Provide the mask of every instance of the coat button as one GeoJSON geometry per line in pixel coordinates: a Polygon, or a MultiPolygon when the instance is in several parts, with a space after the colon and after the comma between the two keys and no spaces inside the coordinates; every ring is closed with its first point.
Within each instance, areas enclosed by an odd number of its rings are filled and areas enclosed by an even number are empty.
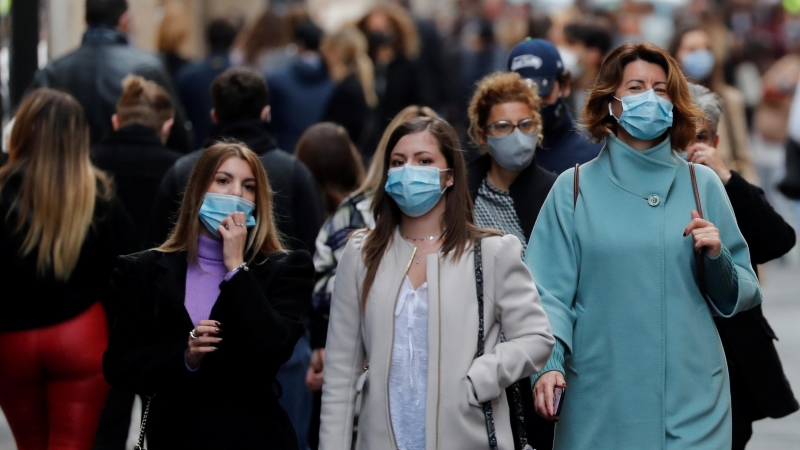
{"type": "Polygon", "coordinates": [[[655,194],[651,194],[648,198],[647,200],[649,205],[653,207],[658,206],[660,202],[660,200],[659,196],[655,194]]]}

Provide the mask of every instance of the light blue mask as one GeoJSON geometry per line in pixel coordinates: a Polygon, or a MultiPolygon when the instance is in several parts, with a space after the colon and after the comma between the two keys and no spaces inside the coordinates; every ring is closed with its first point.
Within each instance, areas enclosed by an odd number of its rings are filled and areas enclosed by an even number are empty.
{"type": "Polygon", "coordinates": [[[396,167],[388,170],[388,177],[385,187],[386,192],[390,195],[404,214],[413,217],[419,217],[430,211],[438,203],[446,188],[442,190],[439,173],[451,169],[440,169],[429,166],[415,166],[407,164],[402,167],[396,167]]]}
{"type": "Polygon", "coordinates": [[[239,196],[210,193],[206,193],[199,212],[199,217],[201,221],[214,236],[219,237],[217,229],[226,218],[231,214],[238,211],[246,214],[246,227],[252,227],[256,225],[256,220],[252,213],[255,209],[255,204],[239,196]]]}
{"type": "Polygon", "coordinates": [[[686,75],[698,81],[702,81],[707,79],[710,76],[715,64],[715,58],[713,53],[710,50],[704,49],[689,52],[684,55],[681,62],[686,75]]]}
{"type": "Polygon", "coordinates": [[[642,93],[626,96],[621,99],[613,97],[622,103],[623,112],[618,119],[613,113],[611,103],[609,101],[609,112],[627,132],[638,139],[649,140],[659,137],[673,124],[673,105],[670,101],[655,94],[654,90],[651,89],[642,93]]]}

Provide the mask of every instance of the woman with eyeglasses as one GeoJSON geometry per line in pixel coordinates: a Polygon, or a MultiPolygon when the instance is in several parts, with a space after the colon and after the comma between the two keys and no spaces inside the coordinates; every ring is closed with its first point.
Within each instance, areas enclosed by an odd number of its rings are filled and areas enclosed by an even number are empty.
{"type": "Polygon", "coordinates": [[[540,209],[556,179],[557,175],[543,169],[536,164],[535,155],[537,144],[542,138],[542,128],[540,112],[541,100],[534,85],[513,73],[496,73],[485,77],[479,83],[469,105],[468,114],[470,121],[469,134],[474,144],[478,146],[482,155],[470,163],[468,169],[469,190],[475,206],[475,218],[477,226],[497,229],[503,233],[517,236],[523,244],[524,250],[540,209]]]}

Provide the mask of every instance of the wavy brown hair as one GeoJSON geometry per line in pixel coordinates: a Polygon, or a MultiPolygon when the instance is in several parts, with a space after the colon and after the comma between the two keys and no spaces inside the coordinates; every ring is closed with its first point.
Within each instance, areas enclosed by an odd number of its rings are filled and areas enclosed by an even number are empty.
{"type": "Polygon", "coordinates": [[[22,256],[37,253],[37,273],[41,276],[51,274],[58,280],[68,280],[77,264],[83,244],[92,223],[97,198],[108,200],[112,195],[111,181],[104,173],[92,166],[89,156],[90,145],[89,126],[81,106],[71,95],[42,87],[32,92],[21,104],[9,140],[9,161],[0,170],[0,191],[15,176],[21,176],[21,187],[4,220],[8,221],[13,210],[17,213],[16,233],[24,232],[24,239],[20,251],[22,256]]]}
{"type": "MultiPolygon", "coordinates": [[[[442,225],[444,230],[442,252],[446,253],[453,252],[456,261],[464,254],[475,239],[500,234],[493,230],[481,229],[474,224],[473,204],[469,194],[467,182],[467,171],[457,134],[449,123],[439,118],[419,117],[399,125],[390,136],[383,158],[384,167],[388,167],[391,153],[399,141],[405,136],[425,132],[430,133],[437,143],[447,162],[448,168],[452,169],[453,185],[443,193],[446,204],[442,225]]],[[[381,182],[378,186],[372,205],[372,210],[376,225],[374,230],[366,237],[363,251],[366,273],[363,286],[361,303],[364,308],[382,258],[394,238],[395,229],[399,226],[402,214],[396,202],[384,191],[389,172],[384,170],[381,182]]]]}
{"type": "Polygon", "coordinates": [[[532,118],[538,123],[537,130],[540,143],[543,138],[541,134],[542,130],[542,124],[540,112],[541,101],[536,84],[530,84],[515,72],[498,72],[486,76],[477,83],[477,87],[468,107],[468,114],[470,122],[468,133],[474,144],[480,148],[481,154],[487,151],[486,146],[481,144],[480,137],[485,134],[488,119],[494,106],[505,103],[513,103],[517,102],[527,104],[530,108],[533,114],[532,118]]]}
{"type": "Polygon", "coordinates": [[[256,184],[255,212],[256,226],[248,230],[248,238],[245,248],[244,260],[251,264],[257,255],[267,255],[284,250],[280,235],[275,224],[272,207],[272,191],[265,171],[257,155],[242,143],[230,140],[215,143],[203,151],[192,171],[186,188],[177,222],[167,241],[155,250],[163,252],[173,252],[186,251],[189,261],[197,261],[197,243],[199,238],[201,223],[199,219],[199,212],[207,192],[219,168],[227,159],[237,157],[247,162],[255,178],[256,184]]]}
{"type": "Polygon", "coordinates": [[[593,87],[589,93],[583,113],[583,127],[598,141],[603,140],[610,133],[614,133],[618,124],[608,111],[608,106],[618,88],[622,82],[625,67],[632,62],[640,60],[659,65],[667,75],[667,92],[673,104],[673,124],[670,130],[671,146],[680,152],[696,140],[697,124],[703,120],[703,113],[693,104],[688,88],[687,81],[675,60],[664,50],[650,43],[640,44],[622,44],[610,53],[601,67],[593,87]]]}

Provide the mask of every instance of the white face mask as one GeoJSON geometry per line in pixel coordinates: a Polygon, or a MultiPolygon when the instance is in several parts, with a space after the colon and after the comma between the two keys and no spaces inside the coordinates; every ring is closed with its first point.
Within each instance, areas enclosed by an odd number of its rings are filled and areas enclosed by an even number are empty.
{"type": "Polygon", "coordinates": [[[584,70],[583,66],[577,54],[571,50],[563,47],[558,47],[557,49],[564,65],[565,70],[569,71],[573,78],[578,78],[583,74],[584,70]]]}

